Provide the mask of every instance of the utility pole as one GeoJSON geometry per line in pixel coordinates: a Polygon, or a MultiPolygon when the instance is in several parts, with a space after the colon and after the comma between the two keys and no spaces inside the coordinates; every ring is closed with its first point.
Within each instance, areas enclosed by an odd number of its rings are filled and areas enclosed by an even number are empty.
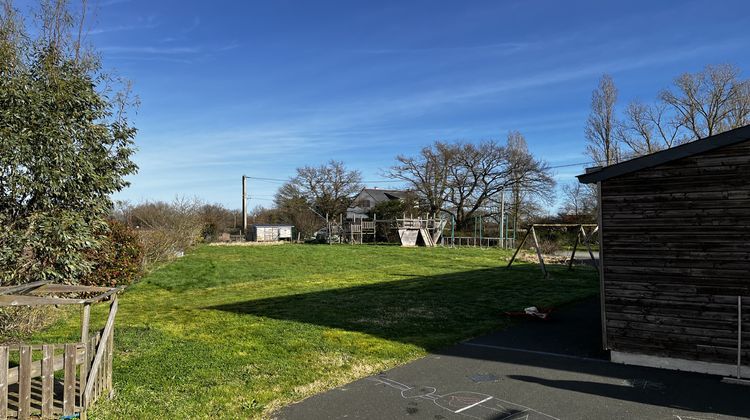
{"type": "Polygon", "coordinates": [[[501,192],[501,210],[500,233],[501,238],[500,242],[501,248],[505,248],[505,210],[504,206],[505,200],[505,193],[504,188],[501,192]]]}
{"type": "Polygon", "coordinates": [[[247,239],[247,180],[247,176],[243,175],[242,178],[242,234],[245,239],[247,239]]]}

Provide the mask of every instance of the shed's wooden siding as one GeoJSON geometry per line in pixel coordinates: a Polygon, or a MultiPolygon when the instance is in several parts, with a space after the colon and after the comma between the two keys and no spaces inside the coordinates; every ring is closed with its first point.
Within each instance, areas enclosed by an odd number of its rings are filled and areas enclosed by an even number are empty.
{"type": "MultiPolygon", "coordinates": [[[[750,338],[750,207],[750,141],[741,143],[602,181],[602,224],[604,291],[608,348],[618,351],[731,364],[736,363],[737,327],[737,295],[744,296],[743,335],[750,338]]],[[[745,339],[743,350],[744,364],[750,364],[750,339],[745,339]]]]}

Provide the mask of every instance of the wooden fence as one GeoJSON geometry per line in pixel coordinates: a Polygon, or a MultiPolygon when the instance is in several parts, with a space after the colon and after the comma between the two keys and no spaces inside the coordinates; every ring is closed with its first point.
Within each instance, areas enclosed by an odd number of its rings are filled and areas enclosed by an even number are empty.
{"type": "Polygon", "coordinates": [[[515,242],[513,238],[505,238],[503,239],[495,237],[485,237],[481,238],[475,237],[467,237],[455,236],[452,238],[449,236],[443,236],[444,240],[442,245],[448,246],[461,247],[459,246],[476,247],[482,247],[513,248],[515,242]]]}
{"type": "Polygon", "coordinates": [[[84,307],[83,337],[87,338],[81,342],[62,344],[22,345],[0,345],[0,419],[11,417],[22,419],[33,417],[56,418],[63,416],[72,416],[78,413],[85,419],[85,410],[103,395],[109,397],[112,391],[112,370],[114,321],[118,305],[116,295],[112,301],[108,318],[104,328],[92,335],[88,334],[89,305],[84,307]]]}

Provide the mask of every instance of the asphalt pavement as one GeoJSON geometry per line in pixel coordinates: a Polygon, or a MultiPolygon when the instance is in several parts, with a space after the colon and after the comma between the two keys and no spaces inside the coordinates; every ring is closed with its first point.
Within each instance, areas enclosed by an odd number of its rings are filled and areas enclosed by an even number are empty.
{"type": "Polygon", "coordinates": [[[655,419],[694,420],[750,418],[750,387],[724,383],[714,376],[609,363],[606,354],[600,350],[600,335],[598,301],[591,300],[554,312],[549,321],[529,320],[503,331],[464,342],[400,367],[334,389],[281,409],[275,416],[281,419],[427,419],[433,420],[474,418],[479,419],[655,419]]]}

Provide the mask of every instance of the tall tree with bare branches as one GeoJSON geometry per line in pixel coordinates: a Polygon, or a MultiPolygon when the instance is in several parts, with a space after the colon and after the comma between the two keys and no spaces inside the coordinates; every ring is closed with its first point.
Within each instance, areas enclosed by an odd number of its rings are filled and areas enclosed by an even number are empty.
{"type": "Polygon", "coordinates": [[[629,150],[620,152],[628,157],[635,157],[673,147],[686,140],[681,132],[683,125],[680,119],[674,117],[670,112],[669,106],[663,103],[649,104],[638,101],[632,101],[626,109],[622,121],[618,123],[616,130],[617,141],[629,150]]]}
{"type": "Polygon", "coordinates": [[[740,70],[736,67],[728,64],[706,66],[703,70],[696,73],[684,73],[675,79],[674,86],[661,92],[660,97],[663,102],[673,108],[679,121],[689,132],[689,136],[693,139],[698,139],[706,137],[747,124],[750,113],[750,102],[748,82],[739,79],[740,70]]]}
{"type": "Polygon", "coordinates": [[[295,208],[303,204],[324,218],[327,213],[331,218],[345,213],[351,200],[362,188],[362,179],[360,171],[347,169],[344,162],[332,160],[326,164],[315,167],[311,166],[302,167],[297,169],[297,175],[279,189],[275,197],[276,204],[280,209],[295,203],[295,208]]]}
{"type": "Polygon", "coordinates": [[[555,181],[547,163],[534,157],[529,150],[525,137],[518,131],[509,131],[507,138],[506,150],[510,169],[510,180],[509,184],[511,197],[510,206],[511,226],[518,227],[521,219],[530,217],[539,209],[538,203],[551,204],[554,200],[554,193],[555,181]]]}
{"type": "Polygon", "coordinates": [[[397,163],[387,171],[385,175],[390,178],[403,181],[409,189],[417,193],[426,203],[426,209],[429,213],[433,214],[442,210],[446,201],[449,179],[450,167],[454,162],[455,158],[454,154],[455,150],[451,145],[437,140],[433,145],[422,148],[417,156],[398,155],[396,159],[397,163]]]}
{"type": "Polygon", "coordinates": [[[620,157],[618,144],[615,134],[616,123],[615,108],[618,92],[612,77],[605,73],[601,78],[597,88],[592,92],[591,109],[585,128],[585,136],[588,142],[587,152],[592,159],[601,165],[610,165],[619,161],[620,157]]]}
{"type": "MultiPolygon", "coordinates": [[[[501,192],[517,188],[518,198],[535,196],[537,190],[541,192],[543,185],[555,184],[545,163],[534,158],[528,150],[522,135],[513,131],[509,136],[509,145],[505,146],[495,141],[488,140],[477,144],[465,142],[449,143],[437,142],[421,151],[418,157],[397,156],[398,163],[391,168],[387,175],[393,178],[402,180],[426,202],[431,213],[443,212],[455,218],[457,228],[461,229],[469,225],[476,215],[494,215],[498,210],[501,192]]],[[[551,190],[545,189],[544,195],[549,195],[551,190]]]]}

